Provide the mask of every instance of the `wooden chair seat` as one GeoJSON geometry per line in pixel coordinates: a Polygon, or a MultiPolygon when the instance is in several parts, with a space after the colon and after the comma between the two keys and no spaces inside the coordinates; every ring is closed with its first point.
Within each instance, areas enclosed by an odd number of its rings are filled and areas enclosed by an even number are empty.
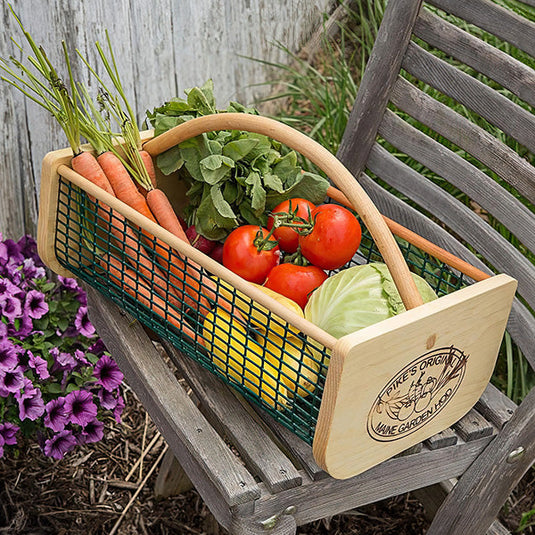
{"type": "Polygon", "coordinates": [[[176,458],[220,524],[232,533],[241,534],[265,533],[269,529],[273,533],[295,533],[296,526],[462,475],[496,436],[513,414],[516,405],[490,384],[477,406],[451,428],[432,437],[416,447],[357,476],[346,480],[334,480],[315,463],[310,446],[262,411],[253,409],[220,380],[165,341],[160,341],[165,352],[159,350],[141,325],[93,289],[88,287],[91,319],[124,373],[127,380],[161,431],[176,458]],[[187,394],[177,375],[185,380],[199,402],[198,406],[187,394]]]}

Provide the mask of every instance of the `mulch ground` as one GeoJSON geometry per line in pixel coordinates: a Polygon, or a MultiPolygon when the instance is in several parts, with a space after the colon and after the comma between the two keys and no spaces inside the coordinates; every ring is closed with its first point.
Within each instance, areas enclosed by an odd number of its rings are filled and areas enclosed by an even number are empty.
{"type": "MultiPolygon", "coordinates": [[[[0,534],[13,535],[86,535],[109,534],[130,535],[223,534],[195,489],[178,496],[162,499],[155,498],[154,491],[158,463],[166,446],[152,422],[132,392],[127,387],[125,394],[127,402],[122,424],[118,425],[112,420],[107,421],[105,439],[97,444],[83,446],[60,461],[46,458],[35,444],[23,444],[17,458],[5,457],[0,460],[0,534]],[[139,458],[152,446],[141,462],[139,458]]],[[[422,535],[428,526],[422,506],[410,495],[404,495],[298,528],[298,535],[352,535],[422,535]]],[[[535,505],[535,478],[532,469],[509,501],[504,517],[510,530],[515,530],[521,514],[535,505]]],[[[524,533],[533,533],[529,527],[524,533]]]]}

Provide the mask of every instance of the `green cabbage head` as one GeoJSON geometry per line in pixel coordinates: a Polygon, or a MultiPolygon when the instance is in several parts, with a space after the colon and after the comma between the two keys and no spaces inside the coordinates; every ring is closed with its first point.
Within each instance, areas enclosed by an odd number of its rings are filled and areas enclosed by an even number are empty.
{"type": "MultiPolygon", "coordinates": [[[[333,336],[338,338],[391,317],[405,311],[401,298],[386,264],[380,263],[371,263],[345,269],[330,277],[312,293],[304,312],[307,319],[333,336]]],[[[430,286],[421,276],[411,273],[424,302],[432,301],[438,297],[430,286]]]]}

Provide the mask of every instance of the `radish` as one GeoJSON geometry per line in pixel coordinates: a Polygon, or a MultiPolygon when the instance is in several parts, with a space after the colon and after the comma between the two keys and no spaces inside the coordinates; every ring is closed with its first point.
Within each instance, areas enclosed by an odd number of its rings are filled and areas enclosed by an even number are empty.
{"type": "Polygon", "coordinates": [[[211,253],[216,246],[217,242],[210,240],[199,234],[198,234],[194,225],[192,225],[186,229],[186,235],[193,246],[202,252],[208,255],[211,253]]]}

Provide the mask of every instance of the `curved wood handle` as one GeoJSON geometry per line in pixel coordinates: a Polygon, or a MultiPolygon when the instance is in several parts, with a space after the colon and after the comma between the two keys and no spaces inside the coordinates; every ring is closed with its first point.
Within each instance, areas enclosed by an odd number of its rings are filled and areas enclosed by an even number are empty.
{"type": "Polygon", "coordinates": [[[370,232],[392,276],[406,309],[410,309],[424,304],[400,250],[382,216],[366,193],[354,177],[337,158],[321,145],[306,135],[278,121],[261,116],[239,113],[222,113],[195,118],[177,126],[147,142],[143,147],[152,156],[156,156],[180,143],[203,133],[219,130],[242,130],[262,134],[274,139],[299,152],[317,166],[343,191],[370,232]]]}

